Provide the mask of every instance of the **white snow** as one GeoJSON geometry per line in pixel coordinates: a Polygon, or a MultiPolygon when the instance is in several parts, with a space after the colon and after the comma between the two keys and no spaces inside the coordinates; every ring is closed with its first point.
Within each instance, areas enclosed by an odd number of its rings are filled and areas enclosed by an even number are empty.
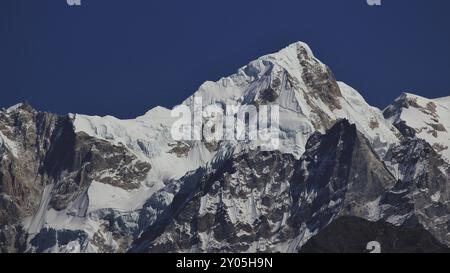
{"type": "Polygon", "coordinates": [[[37,212],[31,219],[31,220],[28,225],[24,225],[29,228],[28,229],[28,233],[32,235],[36,234],[44,227],[45,223],[45,216],[51,197],[51,193],[53,189],[53,184],[50,184],[45,187],[43,191],[42,196],[39,207],[37,212]]]}
{"type": "Polygon", "coordinates": [[[79,253],[81,250],[81,246],[79,242],[77,241],[71,241],[66,245],[64,250],[61,252],[66,253],[79,253]]]}
{"type": "Polygon", "coordinates": [[[0,131],[0,147],[4,146],[13,156],[17,158],[19,153],[19,149],[14,141],[13,141],[8,138],[0,131]]]}
{"type": "Polygon", "coordinates": [[[88,209],[88,213],[94,211],[106,208],[114,209],[120,211],[132,211],[141,208],[142,206],[149,197],[145,190],[143,189],[130,190],[130,191],[117,187],[111,185],[93,181],[88,190],[89,205],[88,209]]]}
{"type": "Polygon", "coordinates": [[[411,213],[407,213],[409,214],[400,215],[396,214],[389,216],[386,220],[386,222],[391,223],[393,225],[397,226],[401,226],[407,219],[411,217],[411,213]]]}
{"type": "Polygon", "coordinates": [[[438,191],[431,196],[431,200],[434,202],[439,202],[441,195],[442,194],[438,191]]]}
{"type": "Polygon", "coordinates": [[[361,132],[373,142],[379,141],[388,145],[398,142],[398,138],[394,133],[396,130],[389,122],[385,120],[380,109],[369,105],[357,91],[343,82],[338,82],[343,97],[340,101],[343,108],[335,111],[335,112],[339,117],[348,119],[350,122],[355,123],[359,131],[361,132]]]}
{"type": "MultiPolygon", "coordinates": [[[[399,113],[388,120],[393,123],[400,121],[405,121],[408,126],[416,130],[416,136],[426,141],[431,145],[437,145],[441,146],[445,149],[439,152],[446,161],[450,163],[450,97],[447,97],[435,99],[429,99],[416,95],[407,93],[403,93],[396,101],[412,100],[419,105],[420,108],[413,106],[406,108],[397,109],[399,113]],[[443,126],[443,130],[435,130],[432,125],[439,126],[443,126]],[[433,105],[437,108],[435,110],[431,110],[433,105]]],[[[393,108],[391,106],[387,108],[393,108]]]]}
{"type": "Polygon", "coordinates": [[[125,145],[141,160],[149,162],[152,166],[149,177],[151,184],[157,181],[163,181],[168,179],[180,177],[190,170],[194,170],[203,165],[214,156],[202,145],[196,143],[189,153],[187,157],[179,157],[173,153],[168,153],[172,147],[168,144],[176,144],[171,135],[171,126],[174,120],[170,115],[170,110],[160,107],[156,107],[148,112],[144,115],[135,119],[121,120],[110,116],[102,117],[95,116],[75,115],[74,123],[76,132],[84,132],[91,136],[109,141],[116,145],[125,145]]]}
{"type": "Polygon", "coordinates": [[[19,103],[17,104],[12,106],[6,109],[6,112],[9,113],[14,111],[21,107],[23,104],[24,103],[19,103]]]}

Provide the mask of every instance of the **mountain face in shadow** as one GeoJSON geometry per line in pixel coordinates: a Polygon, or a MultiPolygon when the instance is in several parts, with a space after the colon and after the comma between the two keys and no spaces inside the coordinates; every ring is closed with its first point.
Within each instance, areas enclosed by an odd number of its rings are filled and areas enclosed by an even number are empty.
{"type": "Polygon", "coordinates": [[[382,221],[375,222],[371,222],[361,218],[349,216],[344,216],[336,220],[308,241],[301,249],[300,253],[368,253],[375,250],[370,247],[370,242],[379,242],[380,253],[450,253],[450,249],[446,246],[442,244],[427,231],[421,227],[407,228],[409,227],[398,227],[382,221]]]}

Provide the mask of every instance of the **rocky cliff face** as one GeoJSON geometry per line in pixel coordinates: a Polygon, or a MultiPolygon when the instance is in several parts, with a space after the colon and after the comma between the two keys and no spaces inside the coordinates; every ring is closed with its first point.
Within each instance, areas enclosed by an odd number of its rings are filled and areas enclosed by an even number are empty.
{"type": "MultiPolygon", "coordinates": [[[[277,152],[244,151],[226,160],[212,170],[201,170],[168,185],[169,188],[177,189],[172,203],[161,212],[160,221],[153,222],[137,241],[133,251],[165,252],[238,252],[242,251],[283,252],[299,251],[301,246],[312,236],[340,217],[348,215],[369,219],[377,215],[382,219],[392,219],[403,216],[402,211],[406,205],[421,207],[423,203],[418,201],[391,199],[397,192],[399,184],[420,184],[423,177],[415,177],[410,181],[397,181],[371,147],[369,141],[346,120],[341,120],[324,134],[317,133],[309,139],[304,155],[298,160],[290,155],[284,155],[277,152]]],[[[436,225],[430,229],[435,236],[447,233],[447,228],[441,233],[436,225]]],[[[150,203],[149,211],[154,211],[162,206],[157,203],[150,203]]],[[[429,215],[431,222],[439,221],[438,215],[429,215]]],[[[420,223],[411,221],[408,226],[415,227],[420,223]]],[[[429,190],[431,185],[423,186],[429,190]]],[[[415,192],[410,190],[400,192],[415,192]]]]}
{"type": "MultiPolygon", "coordinates": [[[[1,230],[0,243],[2,252],[24,251],[29,247],[27,241],[33,236],[40,233],[45,224],[45,211],[52,209],[58,212],[65,209],[85,192],[90,185],[94,181],[128,189],[135,188],[151,168],[149,164],[141,162],[124,147],[116,146],[104,141],[90,137],[83,133],[75,133],[71,118],[59,116],[53,114],[37,112],[29,105],[23,104],[7,111],[0,112],[0,128],[3,144],[0,149],[0,190],[1,194],[0,211],[1,230]]],[[[71,213],[78,216],[86,215],[86,207],[81,206],[71,213]]]]}
{"type": "Polygon", "coordinates": [[[297,252],[313,237],[342,217],[356,217],[379,223],[370,226],[370,230],[390,230],[392,225],[402,228],[426,230],[413,233],[436,246],[430,235],[441,244],[450,246],[449,167],[446,145],[448,98],[430,100],[408,94],[402,96],[383,112],[367,104],[357,91],[336,79],[330,69],[316,58],[305,43],[295,43],[276,53],[264,56],[239,69],[237,73],[216,82],[206,82],[184,104],[191,107],[194,96],[202,96],[203,105],[278,105],[280,109],[279,129],[280,145],[278,149],[262,149],[259,142],[225,140],[216,142],[172,140],[170,131],[174,121],[168,109],[158,107],[135,119],[121,120],[111,117],[95,117],[80,115],[61,116],[37,111],[27,104],[20,104],[0,111],[0,252],[297,252]]]}
{"type": "Polygon", "coordinates": [[[449,178],[450,171],[450,167],[432,147],[430,144],[423,140],[415,138],[409,138],[392,147],[386,156],[386,161],[394,165],[394,169],[393,173],[396,173],[399,179],[395,186],[382,196],[378,205],[381,211],[380,217],[389,222],[397,225],[413,227],[418,225],[422,226],[442,242],[448,245],[450,241],[449,230],[450,222],[449,213],[449,191],[448,186],[450,182],[449,178]]]}
{"type": "Polygon", "coordinates": [[[39,113],[25,103],[13,110],[0,112],[0,118],[1,146],[0,151],[1,157],[0,161],[1,177],[0,189],[1,195],[0,209],[1,239],[1,250],[6,252],[16,250],[23,250],[26,246],[26,232],[21,224],[22,219],[33,215],[39,206],[43,189],[46,185],[51,183],[50,173],[46,170],[54,167],[45,164],[47,154],[51,147],[51,140],[59,130],[63,131],[67,119],[44,113],[39,113]]]}

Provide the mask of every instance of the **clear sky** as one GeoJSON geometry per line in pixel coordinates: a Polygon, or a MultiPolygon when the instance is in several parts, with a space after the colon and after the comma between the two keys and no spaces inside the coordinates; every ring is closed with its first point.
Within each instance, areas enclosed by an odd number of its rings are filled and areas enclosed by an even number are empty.
{"type": "Polygon", "coordinates": [[[337,78],[358,89],[370,104],[383,108],[404,91],[430,97],[450,96],[450,0],[383,0],[380,7],[369,7],[365,0],[158,0],[82,0],[81,7],[69,7],[64,0],[0,0],[0,108],[26,100],[39,109],[64,114],[70,112],[103,115],[109,114],[124,118],[140,115],[157,105],[170,107],[179,103],[195,91],[202,82],[219,78],[233,73],[240,67],[259,56],[276,51],[295,41],[306,41],[322,61],[331,67],[337,78]]]}

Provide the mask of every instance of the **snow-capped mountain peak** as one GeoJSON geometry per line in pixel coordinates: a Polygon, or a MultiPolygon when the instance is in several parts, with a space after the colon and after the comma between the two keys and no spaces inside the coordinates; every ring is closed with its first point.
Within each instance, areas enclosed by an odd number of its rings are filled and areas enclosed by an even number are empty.
{"type": "Polygon", "coordinates": [[[223,107],[249,105],[279,105],[279,148],[266,151],[246,141],[228,140],[209,142],[205,140],[174,140],[170,130],[175,121],[171,109],[156,107],[134,120],[76,114],[61,116],[37,111],[23,103],[0,112],[0,214],[9,216],[0,220],[0,251],[17,251],[16,244],[29,251],[46,252],[117,252],[143,250],[193,251],[216,250],[241,251],[297,251],[306,241],[340,215],[350,214],[369,219],[382,219],[398,224],[420,222],[443,242],[450,242],[441,234],[448,231],[446,226],[430,226],[434,218],[445,224],[446,218],[432,213],[441,211],[450,198],[446,191],[450,169],[436,152],[448,158],[450,97],[431,100],[405,93],[383,111],[369,105],[357,91],[345,83],[337,81],[330,68],[316,58],[307,44],[298,41],[277,52],[263,56],[238,69],[235,74],[202,84],[182,105],[191,106],[195,98],[201,98],[203,107],[213,104],[223,107]],[[416,209],[410,209],[410,197],[419,194],[422,198],[416,209]],[[430,211],[424,200],[430,200],[437,209],[430,211]],[[405,133],[405,128],[410,128],[420,139],[405,133]],[[419,218],[429,212],[429,219],[419,218]]]}
{"type": "MultiPolygon", "coordinates": [[[[237,73],[214,82],[207,81],[189,98],[182,102],[187,105],[191,105],[194,96],[202,98],[204,105],[217,103],[221,105],[232,104],[274,104],[280,106],[281,151],[294,154],[298,158],[304,151],[304,146],[309,136],[315,131],[323,132],[332,126],[337,119],[345,118],[355,123],[360,130],[378,147],[387,146],[397,141],[396,130],[393,126],[384,120],[379,109],[371,106],[360,96],[356,90],[345,84],[337,81],[329,68],[315,57],[309,46],[302,42],[296,42],[277,52],[263,56],[238,69],[237,73]]],[[[379,149],[380,155],[384,153],[383,149],[379,149]]]]}

